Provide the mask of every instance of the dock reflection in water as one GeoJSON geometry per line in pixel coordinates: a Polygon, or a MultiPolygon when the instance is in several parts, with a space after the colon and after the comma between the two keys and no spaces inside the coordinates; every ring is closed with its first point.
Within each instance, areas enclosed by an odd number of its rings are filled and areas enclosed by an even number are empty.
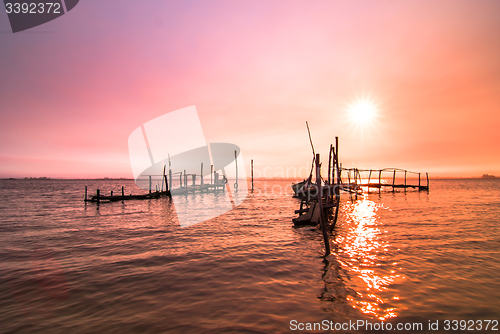
{"type": "Polygon", "coordinates": [[[335,251],[334,255],[341,266],[349,282],[350,290],[346,300],[366,315],[381,320],[397,317],[399,312],[398,302],[400,298],[390,287],[400,280],[405,279],[397,262],[391,261],[392,255],[395,251],[387,240],[387,233],[384,229],[384,225],[377,213],[380,210],[390,210],[366,198],[360,200],[344,202],[342,210],[344,223],[340,225],[340,229],[335,237],[333,247],[335,251]]]}

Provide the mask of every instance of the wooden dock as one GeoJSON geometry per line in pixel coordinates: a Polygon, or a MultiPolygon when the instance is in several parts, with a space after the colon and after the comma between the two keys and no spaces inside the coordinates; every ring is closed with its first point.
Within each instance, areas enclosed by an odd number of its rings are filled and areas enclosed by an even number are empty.
{"type": "MultiPolygon", "coordinates": [[[[130,200],[139,200],[154,199],[162,197],[168,197],[180,195],[186,195],[196,193],[225,193],[228,180],[224,174],[224,169],[222,175],[214,170],[214,166],[211,164],[210,182],[204,180],[203,169],[203,163],[201,163],[200,170],[200,174],[189,173],[185,170],[181,172],[173,172],[169,167],[168,177],[166,173],[166,166],[164,166],[162,175],[146,175],[149,180],[149,192],[145,194],[133,194],[125,195],[124,186],[121,187],[121,194],[115,195],[112,190],[109,195],[103,195],[99,189],[96,190],[96,194],[89,198],[87,185],[85,188],[85,194],[84,201],[97,203],[106,202],[112,202],[130,200]],[[155,190],[153,190],[153,177],[161,180],[161,184],[155,185],[155,190]],[[173,178],[178,179],[178,187],[173,187],[173,178]]],[[[251,186],[253,192],[253,160],[251,160],[251,186]]],[[[236,179],[234,186],[237,190],[238,184],[238,168],[236,162],[236,179]]],[[[235,162],[237,158],[237,151],[235,151],[235,162]]]]}
{"type": "MultiPolygon", "coordinates": [[[[406,191],[410,188],[420,191],[429,191],[428,173],[426,173],[426,184],[422,185],[421,174],[398,168],[372,169],[367,170],[355,168],[343,168],[339,162],[338,147],[338,137],[335,137],[335,146],[330,145],[327,176],[324,180],[321,176],[321,168],[320,155],[314,153],[314,148],[311,141],[314,157],[309,178],[291,186],[295,193],[294,197],[301,199],[300,208],[294,212],[299,215],[293,221],[295,227],[307,225],[316,226],[322,230],[325,248],[325,256],[330,254],[329,234],[331,234],[338,220],[341,190],[352,195],[357,199],[359,195],[363,195],[363,190],[377,189],[380,193],[383,188],[388,188],[394,192],[399,189],[406,191]],[[315,182],[312,182],[313,166],[316,170],[315,182]],[[361,173],[367,173],[369,177],[363,178],[361,173]],[[408,178],[408,174],[419,177],[408,178]],[[372,181],[372,175],[379,176],[372,181]],[[404,174],[404,179],[396,176],[404,174]]],[[[308,129],[310,139],[310,133],[308,129]]]]}

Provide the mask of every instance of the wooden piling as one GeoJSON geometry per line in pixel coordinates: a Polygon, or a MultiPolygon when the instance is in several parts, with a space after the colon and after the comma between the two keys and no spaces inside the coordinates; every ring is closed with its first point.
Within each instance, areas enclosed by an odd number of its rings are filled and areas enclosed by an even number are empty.
{"type": "Polygon", "coordinates": [[[161,190],[163,193],[163,188],[164,182],[165,184],[167,180],[166,179],[165,175],[166,169],[166,165],[164,165],[163,168],[162,181],[161,190]]]}
{"type": "Polygon", "coordinates": [[[427,186],[427,190],[429,190],[429,183],[428,172],[426,172],[427,186]]]}
{"type": "Polygon", "coordinates": [[[169,171],[169,181],[167,186],[167,190],[171,191],[173,186],[172,181],[172,172],[170,168],[169,171]]]}
{"type": "Polygon", "coordinates": [[[201,169],[200,174],[201,178],[200,183],[201,181],[200,185],[201,183],[201,193],[203,190],[203,184],[204,186],[203,177],[203,163],[201,163],[201,169]]]}
{"type": "Polygon", "coordinates": [[[152,183],[151,176],[150,174],[149,179],[149,193],[151,193],[151,188],[152,184],[150,183],[152,183]]]}
{"type": "Polygon", "coordinates": [[[370,187],[369,184],[370,186],[370,181],[372,172],[371,168],[369,172],[368,185],[368,189],[367,187],[368,190],[368,194],[369,192],[370,187]]]}
{"type": "Polygon", "coordinates": [[[254,189],[254,180],[253,165],[253,158],[251,161],[251,181],[252,193],[254,189]]]}
{"type": "Polygon", "coordinates": [[[328,169],[327,176],[328,176],[327,180],[327,184],[330,185],[331,185],[331,172],[330,174],[331,169],[332,155],[333,146],[331,143],[329,152],[328,169]]]}
{"type": "Polygon", "coordinates": [[[179,177],[180,184],[180,188],[182,188],[182,184],[183,184],[182,180],[183,180],[182,172],[180,172],[179,177]]]}
{"type": "Polygon", "coordinates": [[[394,170],[393,175],[393,176],[392,191],[394,192],[395,190],[395,186],[394,188],[395,182],[396,170],[394,170]]]}
{"type": "Polygon", "coordinates": [[[110,191],[110,196],[113,196],[113,191],[110,191]]]}
{"type": "Polygon", "coordinates": [[[326,223],[324,215],[323,206],[322,190],[320,170],[320,155],[316,153],[316,183],[318,188],[317,195],[319,210],[320,223],[323,234],[325,247],[325,257],[330,254],[330,250],[329,237],[328,238],[326,223]]]}
{"type": "Polygon", "coordinates": [[[96,199],[98,205],[100,202],[100,189],[97,189],[96,194],[96,199]]]}
{"type": "Polygon", "coordinates": [[[210,173],[211,177],[211,184],[213,184],[213,175],[214,177],[213,173],[214,175],[213,165],[211,165],[211,175],[210,173]]]}
{"type": "Polygon", "coordinates": [[[85,203],[87,200],[87,186],[85,186],[85,203]]]}
{"type": "Polygon", "coordinates": [[[237,150],[234,151],[235,158],[236,174],[236,180],[234,186],[235,190],[239,189],[238,188],[238,173],[237,156],[237,150]]]}
{"type": "Polygon", "coordinates": [[[188,188],[187,179],[188,179],[186,170],[184,170],[184,185],[186,189],[188,188]]]}
{"type": "Polygon", "coordinates": [[[123,187],[122,185],[121,190],[122,197],[124,197],[124,185],[123,187]]]}
{"type": "Polygon", "coordinates": [[[381,176],[382,170],[379,170],[379,194],[381,191],[382,186],[381,181],[381,176]]]}
{"type": "Polygon", "coordinates": [[[165,173],[165,168],[164,170],[163,177],[165,184],[165,191],[169,191],[169,183],[167,179],[167,177],[165,173]]]}
{"type": "Polygon", "coordinates": [[[418,173],[419,179],[419,184],[418,182],[419,189],[420,191],[421,181],[421,173],[418,173]]]}

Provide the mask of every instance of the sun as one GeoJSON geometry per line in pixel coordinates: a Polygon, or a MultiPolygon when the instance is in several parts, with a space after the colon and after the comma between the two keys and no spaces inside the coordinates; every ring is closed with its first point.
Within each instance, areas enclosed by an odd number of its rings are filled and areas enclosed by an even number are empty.
{"type": "Polygon", "coordinates": [[[369,100],[365,99],[361,100],[358,100],[351,104],[350,104],[348,109],[350,118],[352,122],[358,125],[367,125],[373,122],[377,115],[377,108],[376,104],[369,100]]]}

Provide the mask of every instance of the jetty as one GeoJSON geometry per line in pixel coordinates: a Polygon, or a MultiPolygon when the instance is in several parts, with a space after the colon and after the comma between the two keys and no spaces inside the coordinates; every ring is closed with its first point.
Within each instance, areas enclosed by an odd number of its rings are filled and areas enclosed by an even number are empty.
{"type": "MultiPolygon", "coordinates": [[[[189,173],[185,170],[178,172],[173,172],[169,167],[168,176],[166,172],[166,165],[163,169],[163,174],[159,175],[144,175],[149,182],[149,192],[144,194],[130,194],[126,195],[124,186],[121,187],[121,193],[115,194],[112,190],[108,195],[104,195],[100,189],[96,189],[96,193],[90,197],[88,195],[88,187],[85,185],[85,191],[84,202],[91,202],[95,203],[123,201],[128,200],[139,200],[156,199],[162,197],[170,197],[180,195],[186,195],[196,193],[225,193],[229,184],[223,168],[221,173],[214,170],[214,165],[211,165],[210,174],[210,181],[207,175],[203,175],[203,163],[200,163],[200,174],[193,173],[189,173]],[[155,186],[153,191],[153,183],[157,183],[155,186]],[[176,183],[177,187],[173,187],[174,183],[176,183]]],[[[237,151],[234,151],[236,166],[236,178],[233,186],[236,190],[238,187],[238,176],[237,151]]],[[[253,160],[251,160],[251,190],[253,191],[254,187],[253,172],[253,160]]]]}
{"type": "Polygon", "coordinates": [[[327,174],[323,179],[321,175],[321,166],[320,155],[315,153],[307,121],[306,123],[314,158],[312,163],[309,177],[301,182],[292,185],[294,197],[300,199],[300,208],[294,212],[299,215],[292,220],[295,227],[308,226],[315,226],[321,229],[323,235],[325,247],[325,256],[330,254],[329,236],[335,227],[338,219],[341,196],[341,192],[348,193],[356,198],[364,195],[364,191],[377,190],[388,189],[394,192],[398,189],[402,189],[406,192],[409,188],[419,191],[429,191],[429,181],[428,172],[425,173],[426,181],[424,186],[421,178],[422,173],[414,172],[398,168],[371,169],[343,168],[339,160],[339,150],[338,137],[335,137],[335,145],[331,144],[329,152],[327,174]],[[315,181],[312,180],[315,168],[315,181]],[[368,174],[366,178],[362,176],[368,174]]]}

